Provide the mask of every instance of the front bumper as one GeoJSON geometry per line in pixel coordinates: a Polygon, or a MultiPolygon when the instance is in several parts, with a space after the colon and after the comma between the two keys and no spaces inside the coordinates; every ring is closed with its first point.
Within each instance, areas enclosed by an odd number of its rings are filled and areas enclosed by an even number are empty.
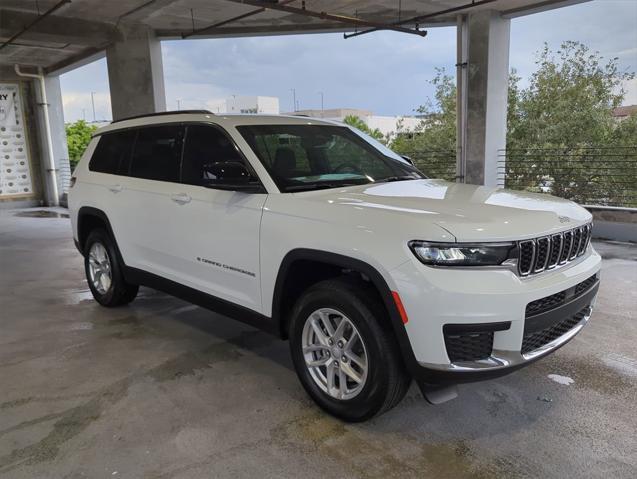
{"type": "Polygon", "coordinates": [[[561,269],[544,273],[531,278],[521,278],[509,271],[495,269],[467,270],[436,269],[409,262],[392,272],[409,318],[405,328],[420,371],[413,376],[422,383],[451,383],[482,380],[507,374],[556,350],[577,335],[589,320],[599,286],[599,273],[601,259],[591,247],[578,262],[561,269]],[[445,326],[460,329],[490,329],[489,355],[475,360],[450,359],[445,326]],[[565,292],[564,300],[559,304],[529,316],[526,306],[530,303],[565,292]],[[586,288],[575,293],[575,288],[584,283],[586,288]]]}

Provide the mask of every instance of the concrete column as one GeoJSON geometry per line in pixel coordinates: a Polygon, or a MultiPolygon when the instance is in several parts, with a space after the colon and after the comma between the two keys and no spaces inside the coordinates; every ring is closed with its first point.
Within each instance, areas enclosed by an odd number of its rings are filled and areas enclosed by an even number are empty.
{"type": "Polygon", "coordinates": [[[106,49],[106,53],[113,119],[161,111],[165,111],[166,107],[161,50],[160,42],[151,30],[143,26],[126,26],[121,29],[121,38],[106,49]]]}
{"type": "Polygon", "coordinates": [[[458,132],[460,156],[459,160],[458,175],[464,175],[464,182],[474,184],[483,184],[489,186],[503,186],[498,184],[497,166],[499,151],[505,148],[506,143],[508,81],[510,30],[510,20],[502,18],[496,11],[482,11],[470,14],[465,19],[467,25],[459,26],[466,34],[466,39],[458,47],[458,64],[465,63],[466,72],[464,76],[465,81],[459,83],[458,97],[464,104],[458,108],[460,115],[458,132]],[[465,130],[461,131],[460,125],[465,125],[465,130]]]}

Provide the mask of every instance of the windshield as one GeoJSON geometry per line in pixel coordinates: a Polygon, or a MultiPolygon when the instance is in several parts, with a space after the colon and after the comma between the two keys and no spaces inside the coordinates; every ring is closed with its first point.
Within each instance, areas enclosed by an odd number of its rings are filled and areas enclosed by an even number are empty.
{"type": "Polygon", "coordinates": [[[425,178],[423,174],[398,155],[379,143],[344,126],[320,125],[247,125],[236,127],[264,165],[281,191],[285,192],[304,191],[323,188],[329,188],[378,182],[407,180],[425,178]]]}

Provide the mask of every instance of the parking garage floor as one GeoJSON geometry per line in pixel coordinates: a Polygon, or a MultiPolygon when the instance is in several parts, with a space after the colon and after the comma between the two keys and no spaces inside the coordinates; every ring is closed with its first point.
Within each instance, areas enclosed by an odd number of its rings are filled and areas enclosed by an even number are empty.
{"type": "Polygon", "coordinates": [[[85,283],[82,262],[72,243],[69,221],[61,210],[0,211],[0,477],[23,478],[245,478],[284,478],[325,477],[340,478],[585,477],[637,477],[637,245],[599,242],[595,245],[604,256],[602,284],[596,310],[590,323],[574,341],[549,357],[505,378],[460,387],[460,398],[437,407],[426,404],[414,386],[397,409],[364,424],[347,425],[322,413],[306,396],[294,374],[285,342],[181,301],[145,288],[129,307],[107,310],[93,301],[85,283]]]}

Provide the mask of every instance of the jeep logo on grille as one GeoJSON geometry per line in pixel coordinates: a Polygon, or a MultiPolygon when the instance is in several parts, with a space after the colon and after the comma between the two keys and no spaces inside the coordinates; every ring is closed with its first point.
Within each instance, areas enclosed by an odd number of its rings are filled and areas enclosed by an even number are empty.
{"type": "Polygon", "coordinates": [[[561,224],[562,223],[566,223],[570,222],[570,218],[565,216],[559,216],[558,218],[561,224]]]}

